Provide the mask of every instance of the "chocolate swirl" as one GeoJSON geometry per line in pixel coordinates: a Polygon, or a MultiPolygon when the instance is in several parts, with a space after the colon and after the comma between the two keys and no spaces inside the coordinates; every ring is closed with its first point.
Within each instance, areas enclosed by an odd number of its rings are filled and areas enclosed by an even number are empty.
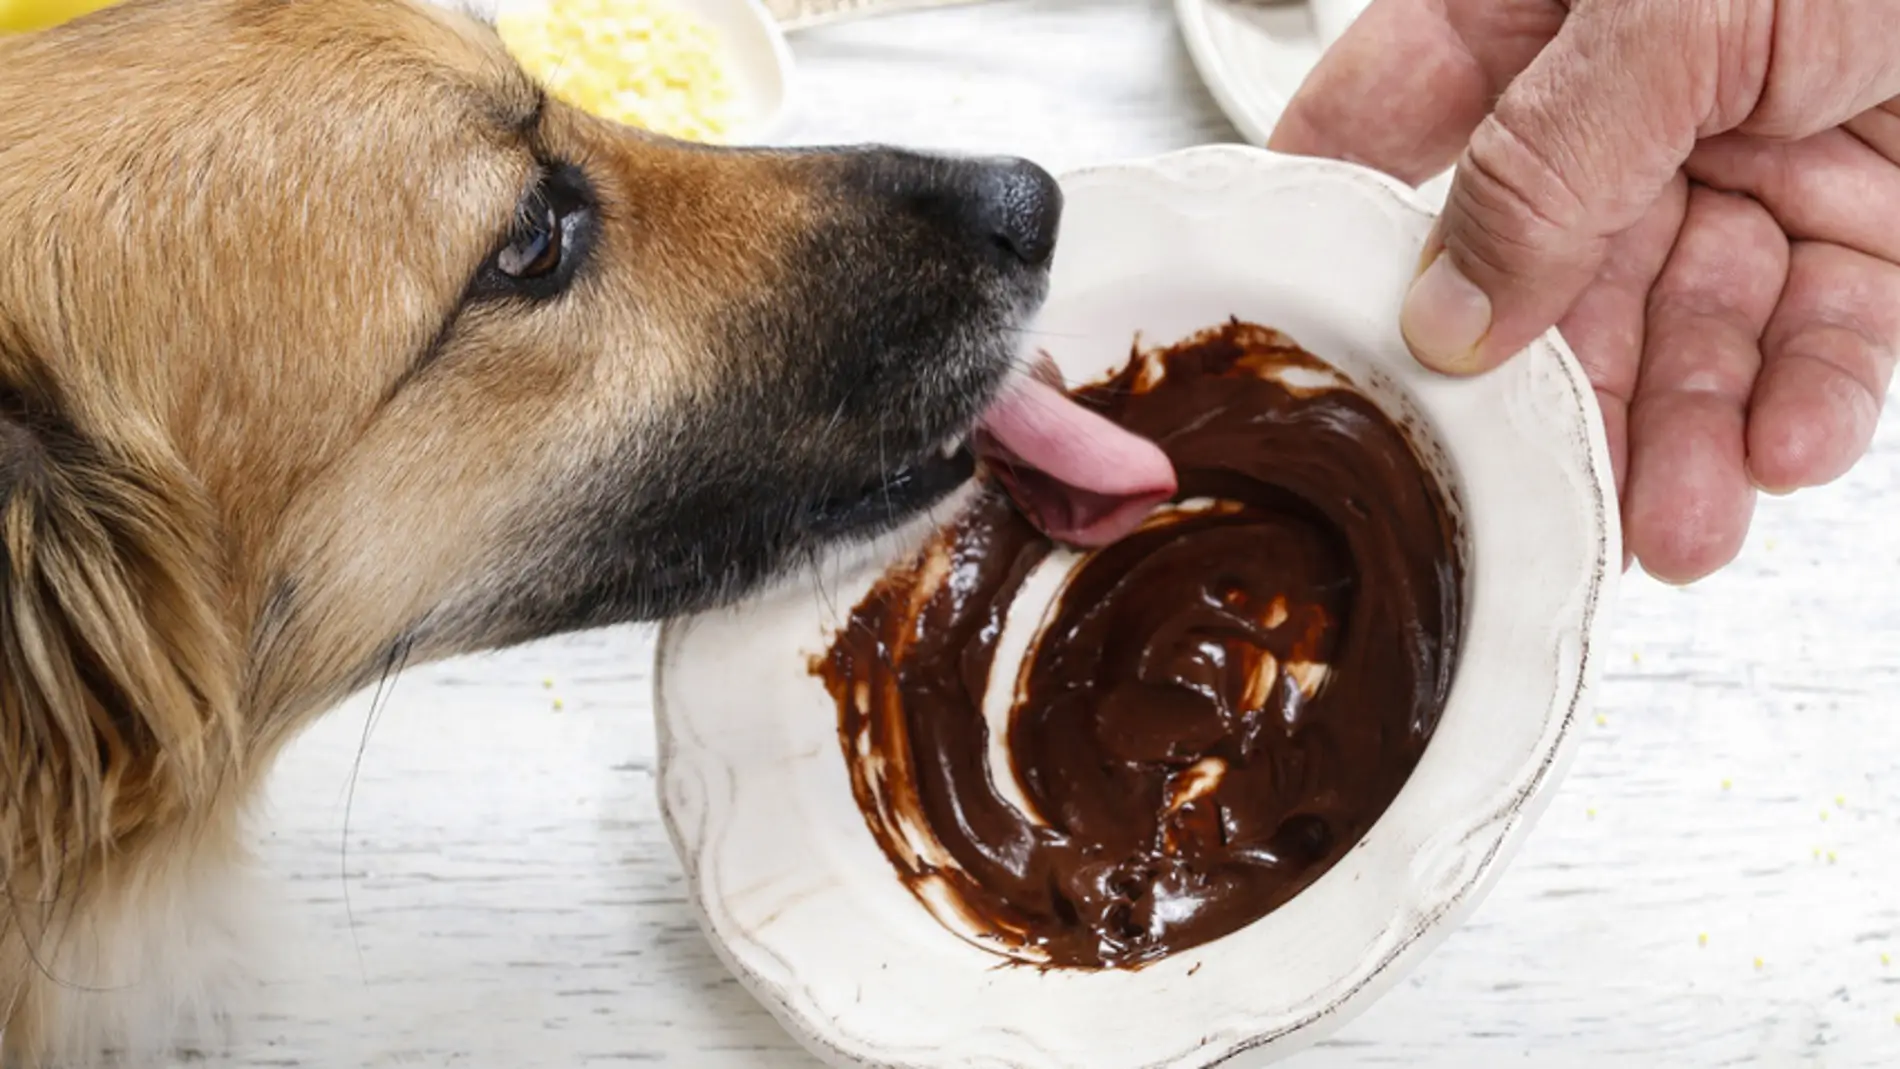
{"type": "Polygon", "coordinates": [[[1449,692],[1459,633],[1463,579],[1453,512],[1404,433],[1340,374],[1277,332],[1236,321],[1164,351],[1138,352],[1112,380],[1079,390],[1077,399],[1162,445],[1178,469],[1180,498],[1130,537],[1075,562],[1022,664],[1007,722],[1007,767],[993,767],[983,703],[1013,600],[1032,572],[1064,561],[993,486],[905,566],[882,577],[814,667],[839,703],[845,757],[867,825],[904,880],[941,919],[1013,959],[1053,967],[1134,967],[1237,931],[1288,901],[1338,862],[1385,811],[1422,755],[1449,692]]]}

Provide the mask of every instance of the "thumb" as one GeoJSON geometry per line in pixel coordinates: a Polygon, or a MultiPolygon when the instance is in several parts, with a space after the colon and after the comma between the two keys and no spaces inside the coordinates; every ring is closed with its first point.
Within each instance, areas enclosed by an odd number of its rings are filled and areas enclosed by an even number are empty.
{"type": "Polygon", "coordinates": [[[1580,7],[1545,50],[1510,84],[1474,133],[1460,162],[1448,199],[1420,261],[1422,269],[1405,301],[1401,328],[1420,362],[1442,371],[1467,375],[1495,367],[1559,321],[1596,275],[1612,238],[1641,220],[1692,152],[1699,122],[1695,52],[1703,35],[1680,11],[1702,7],[1671,0],[1630,0],[1580,7]]]}

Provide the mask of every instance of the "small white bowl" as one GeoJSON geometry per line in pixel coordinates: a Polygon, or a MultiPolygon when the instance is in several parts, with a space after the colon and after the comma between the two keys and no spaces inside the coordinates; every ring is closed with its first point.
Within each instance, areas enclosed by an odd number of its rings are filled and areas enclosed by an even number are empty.
{"type": "MultiPolygon", "coordinates": [[[[796,65],[781,26],[760,0],[665,0],[676,9],[709,25],[718,37],[729,63],[728,73],[732,81],[735,118],[727,141],[735,145],[767,144],[780,133],[793,104],[796,65]]],[[[545,5],[548,0],[430,0],[439,5],[459,10],[493,25],[501,11],[545,5]]]]}
{"type": "Polygon", "coordinates": [[[1589,383],[1561,338],[1551,333],[1498,371],[1465,381],[1428,374],[1409,356],[1397,329],[1401,301],[1431,220],[1412,190],[1366,169],[1227,145],[1074,173],[1049,301],[1036,334],[1073,384],[1099,378],[1127,358],[1135,334],[1158,346],[1234,316],[1279,328],[1347,373],[1394,417],[1411,417],[1461,507],[1468,565],[1466,641],[1443,720],[1410,781],[1353,852],[1286,906],[1233,935],[1135,972],[1047,972],[1010,966],[940,925],[897,879],[854,805],[841,755],[836,706],[807,665],[896,551],[911,547],[921,524],[875,561],[839,565],[817,589],[807,576],[743,606],[668,626],[657,657],[661,803],[706,933],[734,973],[809,1049],[832,1066],[1016,1069],[1145,1069],[1267,1065],[1326,1036],[1384,992],[1469,915],[1542,811],[1570,758],[1591,698],[1621,555],[1609,461],[1589,383]]]}

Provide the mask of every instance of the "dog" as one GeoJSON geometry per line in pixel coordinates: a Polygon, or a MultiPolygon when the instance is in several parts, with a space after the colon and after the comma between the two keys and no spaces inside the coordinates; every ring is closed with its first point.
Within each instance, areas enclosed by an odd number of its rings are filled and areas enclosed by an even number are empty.
{"type": "Polygon", "coordinates": [[[969,480],[971,427],[1025,374],[1021,333],[1044,299],[1063,203],[1055,180],[1025,160],[953,158],[875,147],[766,151],[684,145],[595,119],[547,97],[478,21],[412,0],[129,0],[71,24],[0,41],[0,773],[0,867],[0,1059],[8,1069],[141,1057],[167,1045],[244,953],[234,922],[245,810],[285,743],[323,712],[391,669],[606,625],[653,620],[727,604],[833,546],[892,530],[969,480]]]}

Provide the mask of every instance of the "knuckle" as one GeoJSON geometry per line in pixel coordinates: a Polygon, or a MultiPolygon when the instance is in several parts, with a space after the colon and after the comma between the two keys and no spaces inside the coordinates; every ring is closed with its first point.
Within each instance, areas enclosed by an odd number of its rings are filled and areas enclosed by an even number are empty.
{"type": "Polygon", "coordinates": [[[1828,327],[1843,331],[1874,351],[1888,355],[1900,348],[1900,267],[1844,247],[1805,241],[1793,248],[1789,276],[1770,332],[1777,344],[1786,344],[1790,339],[1828,327]]]}
{"type": "Polygon", "coordinates": [[[1854,327],[1815,322],[1798,327],[1770,340],[1768,353],[1785,375],[1792,368],[1801,368],[1805,387],[1810,396],[1827,398],[1837,411],[1849,411],[1867,407],[1877,410],[1889,383],[1894,365],[1894,351],[1891,344],[1879,344],[1854,327]]]}
{"type": "Polygon", "coordinates": [[[1705,0],[1679,5],[1688,23],[1677,27],[1684,40],[1709,39],[1706,46],[1713,57],[1703,130],[1704,134],[1737,129],[1759,111],[1767,92],[1775,39],[1776,8],[1783,7],[1769,0],[1705,0]]]}
{"type": "Polygon", "coordinates": [[[1787,241],[1774,219],[1759,203],[1748,197],[1700,189],[1694,192],[1670,257],[1651,291],[1651,313],[1710,317],[1746,324],[1758,335],[1780,298],[1787,273],[1787,241]]]}
{"type": "Polygon", "coordinates": [[[1543,247],[1553,238],[1570,233],[1586,220],[1586,203],[1566,174],[1572,170],[1572,162],[1556,156],[1548,146],[1548,138],[1528,119],[1512,111],[1500,110],[1487,117],[1473,134],[1462,170],[1468,173],[1466,204],[1475,224],[1481,225],[1499,240],[1529,248],[1543,247]]]}

